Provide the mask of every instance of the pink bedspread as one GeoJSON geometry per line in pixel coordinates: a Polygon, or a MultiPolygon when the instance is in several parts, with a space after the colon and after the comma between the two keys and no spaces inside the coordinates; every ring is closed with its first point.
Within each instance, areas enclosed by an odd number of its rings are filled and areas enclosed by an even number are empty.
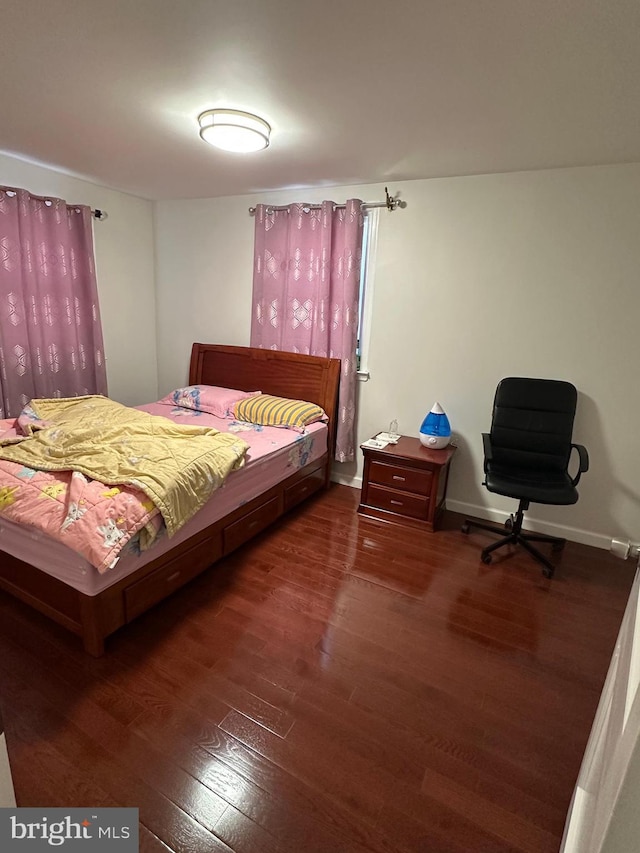
{"type": "Polygon", "coordinates": [[[170,403],[154,402],[136,407],[153,415],[160,415],[182,423],[206,427],[212,427],[220,431],[236,434],[248,442],[250,446],[245,457],[245,464],[259,459],[263,460],[285,447],[290,446],[289,462],[294,470],[304,466],[307,462],[312,443],[309,433],[302,434],[287,428],[269,427],[242,422],[229,418],[225,419],[197,410],[177,407],[170,403]]]}
{"type": "MultiPolygon", "coordinates": [[[[146,550],[164,526],[162,517],[155,506],[142,491],[124,485],[112,487],[86,477],[78,472],[49,472],[31,469],[6,460],[0,460],[0,516],[21,524],[33,526],[80,554],[102,574],[112,567],[130,542],[138,550],[146,550]]],[[[296,434],[292,445],[292,430],[260,426],[219,418],[213,415],[158,402],[139,406],[142,410],[180,422],[215,428],[223,432],[237,433],[251,444],[245,461],[265,460],[289,445],[288,466],[295,471],[307,463],[313,447],[313,436],[296,434]]],[[[14,419],[0,420],[0,434],[3,438],[20,440],[29,429],[28,418],[19,422],[14,419]]]]}

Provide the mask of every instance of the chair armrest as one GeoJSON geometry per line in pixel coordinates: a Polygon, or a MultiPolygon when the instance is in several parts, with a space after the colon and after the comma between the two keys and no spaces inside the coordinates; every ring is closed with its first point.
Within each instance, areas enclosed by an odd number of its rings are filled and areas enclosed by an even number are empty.
{"type": "Polygon", "coordinates": [[[488,465],[492,460],[493,456],[492,451],[492,447],[490,435],[489,433],[482,433],[483,442],[484,456],[483,468],[486,475],[488,471],[488,465]]]}
{"type": "Polygon", "coordinates": [[[583,445],[572,443],[570,448],[578,450],[579,462],[578,470],[575,476],[571,481],[574,486],[578,484],[582,473],[587,472],[589,468],[589,458],[587,450],[583,445]]]}
{"type": "Polygon", "coordinates": [[[489,433],[482,433],[485,461],[491,461],[493,456],[492,451],[491,438],[489,433]]]}

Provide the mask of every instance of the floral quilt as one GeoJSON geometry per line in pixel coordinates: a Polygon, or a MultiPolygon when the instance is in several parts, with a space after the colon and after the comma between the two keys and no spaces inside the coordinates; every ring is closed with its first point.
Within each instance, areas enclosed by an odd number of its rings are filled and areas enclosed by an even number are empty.
{"type": "Polygon", "coordinates": [[[140,548],[149,547],[164,522],[170,536],[197,511],[231,471],[243,464],[248,445],[241,438],[204,427],[177,425],[166,419],[128,408],[101,396],[52,400],[33,400],[18,418],[0,422],[0,515],[17,522],[34,526],[77,551],[102,572],[112,565],[124,546],[140,531],[140,548]]]}

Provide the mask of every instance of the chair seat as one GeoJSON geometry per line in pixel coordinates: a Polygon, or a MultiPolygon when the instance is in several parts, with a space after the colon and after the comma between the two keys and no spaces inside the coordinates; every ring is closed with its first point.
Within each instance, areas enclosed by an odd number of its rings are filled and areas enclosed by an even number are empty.
{"type": "Polygon", "coordinates": [[[530,469],[517,469],[509,468],[509,474],[494,465],[488,465],[486,473],[486,486],[489,491],[520,500],[524,499],[532,502],[553,505],[572,505],[578,501],[578,493],[569,476],[565,472],[530,469]]]}

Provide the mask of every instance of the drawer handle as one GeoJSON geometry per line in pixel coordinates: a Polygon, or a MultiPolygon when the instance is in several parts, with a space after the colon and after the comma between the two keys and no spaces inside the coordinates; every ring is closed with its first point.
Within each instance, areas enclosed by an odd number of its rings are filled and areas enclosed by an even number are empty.
{"type": "Polygon", "coordinates": [[[255,521],[250,522],[248,526],[249,529],[251,529],[255,527],[259,524],[259,521],[257,520],[253,520],[255,521]]]}
{"type": "Polygon", "coordinates": [[[169,583],[175,580],[179,577],[181,572],[180,571],[176,571],[166,579],[166,582],[169,583]]]}
{"type": "Polygon", "coordinates": [[[393,500],[393,499],[389,502],[393,505],[399,506],[403,506],[403,502],[401,501],[393,500]]]}
{"type": "Polygon", "coordinates": [[[405,482],[406,480],[406,478],[398,475],[393,475],[392,478],[394,480],[405,482]]]}

